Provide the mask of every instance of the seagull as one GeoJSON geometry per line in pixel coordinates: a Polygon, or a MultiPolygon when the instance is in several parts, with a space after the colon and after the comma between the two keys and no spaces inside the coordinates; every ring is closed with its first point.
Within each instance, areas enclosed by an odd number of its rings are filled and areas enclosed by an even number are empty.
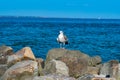
{"type": "Polygon", "coordinates": [[[60,45],[60,48],[64,48],[65,45],[68,44],[68,37],[67,39],[66,34],[65,36],[63,31],[59,31],[60,35],[59,33],[57,40],[60,45]]]}

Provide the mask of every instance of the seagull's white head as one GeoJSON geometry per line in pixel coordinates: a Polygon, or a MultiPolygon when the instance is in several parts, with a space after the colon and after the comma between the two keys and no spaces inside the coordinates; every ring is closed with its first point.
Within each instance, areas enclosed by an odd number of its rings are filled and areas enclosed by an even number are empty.
{"type": "Polygon", "coordinates": [[[61,35],[62,33],[63,35],[63,31],[59,31],[61,35]]]}

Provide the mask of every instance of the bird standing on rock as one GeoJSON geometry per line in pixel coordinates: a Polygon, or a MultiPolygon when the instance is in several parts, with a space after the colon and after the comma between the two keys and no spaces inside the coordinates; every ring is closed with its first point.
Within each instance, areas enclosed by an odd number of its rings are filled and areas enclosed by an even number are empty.
{"type": "Polygon", "coordinates": [[[61,46],[59,47],[64,49],[64,47],[67,43],[68,45],[68,40],[66,36],[64,35],[63,31],[59,31],[60,33],[58,36],[57,41],[58,41],[60,45],[61,46]]]}

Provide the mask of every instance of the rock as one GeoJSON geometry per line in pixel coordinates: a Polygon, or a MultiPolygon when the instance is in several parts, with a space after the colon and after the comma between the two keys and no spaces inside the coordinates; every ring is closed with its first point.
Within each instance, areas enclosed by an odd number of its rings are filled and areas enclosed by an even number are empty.
{"type": "Polygon", "coordinates": [[[35,57],[30,47],[26,47],[20,50],[14,54],[10,56],[8,56],[8,58],[7,62],[8,66],[11,66],[17,62],[24,60],[35,60],[35,57]]]}
{"type": "Polygon", "coordinates": [[[7,62],[7,57],[0,57],[0,64],[6,64],[7,62]]]}
{"type": "Polygon", "coordinates": [[[109,75],[109,76],[117,79],[118,77],[119,72],[118,74],[119,66],[119,62],[115,60],[112,60],[107,63],[104,63],[100,71],[100,74],[105,75],[109,75]]]}
{"type": "Polygon", "coordinates": [[[49,51],[46,58],[45,64],[46,64],[53,59],[56,59],[63,56],[67,51],[68,50],[60,49],[51,49],[53,50],[49,50],[49,51]]]}
{"type": "Polygon", "coordinates": [[[53,73],[60,75],[70,76],[69,75],[69,70],[65,63],[61,61],[55,60],[54,59],[52,60],[48,63],[46,64],[44,69],[47,73],[48,74],[55,74],[53,73]]]}
{"type": "Polygon", "coordinates": [[[88,67],[87,73],[90,74],[99,74],[100,68],[96,67],[88,67]]]}
{"type": "Polygon", "coordinates": [[[62,61],[63,62],[68,66],[69,70],[69,75],[73,77],[77,78],[87,73],[88,72],[89,72],[87,68],[90,66],[91,67],[96,67],[96,72],[94,73],[99,73],[97,71],[99,70],[98,67],[95,66],[97,66],[102,62],[101,58],[99,56],[91,57],[86,54],[83,53],[77,50],[73,50],[59,49],[53,49],[49,51],[47,56],[46,59],[45,64],[46,64],[51,60],[53,59],[62,61]]]}
{"type": "Polygon", "coordinates": [[[8,55],[12,55],[13,53],[13,49],[11,47],[7,46],[3,45],[5,46],[0,46],[0,64],[6,64],[7,62],[7,57],[8,55]]]}
{"type": "Polygon", "coordinates": [[[86,74],[82,76],[77,79],[78,80],[92,80],[93,77],[94,79],[94,75],[90,74],[86,74]]]}
{"type": "Polygon", "coordinates": [[[17,52],[16,51],[16,55],[18,55],[20,57],[22,58],[20,59],[29,60],[27,59],[34,60],[36,59],[30,47],[24,47],[24,48],[17,52]]]}
{"type": "Polygon", "coordinates": [[[107,76],[105,75],[99,74],[101,75],[94,74],[95,77],[105,78],[107,76]]]}
{"type": "Polygon", "coordinates": [[[110,64],[108,63],[104,63],[102,67],[101,66],[100,75],[106,75],[111,74],[109,72],[110,64]]]}
{"type": "Polygon", "coordinates": [[[116,79],[112,77],[113,78],[107,77],[105,76],[107,75],[94,75],[94,77],[90,80],[116,80],[116,79]]]}
{"type": "Polygon", "coordinates": [[[92,78],[92,80],[117,80],[114,78],[104,78],[99,77],[95,78],[92,78]]]}
{"type": "Polygon", "coordinates": [[[8,68],[6,64],[3,65],[2,63],[0,66],[0,77],[3,75],[8,68]]]}
{"type": "Polygon", "coordinates": [[[1,78],[1,80],[32,80],[34,75],[35,77],[37,74],[37,70],[38,70],[37,66],[37,62],[31,60],[27,60],[25,61],[19,62],[14,65],[8,69],[5,73],[1,78]]]}
{"type": "Polygon", "coordinates": [[[54,74],[51,74],[43,76],[37,77],[39,76],[34,77],[34,79],[32,80],[76,80],[76,79],[71,77],[60,75],[54,74]]]}
{"type": "Polygon", "coordinates": [[[120,62],[118,65],[118,72],[117,76],[118,76],[116,80],[120,80],[120,62]]]}
{"type": "Polygon", "coordinates": [[[44,60],[41,58],[37,58],[36,60],[38,64],[38,76],[43,76],[44,74],[43,70],[44,66],[44,60]]]}
{"type": "Polygon", "coordinates": [[[86,74],[88,66],[87,62],[84,58],[80,58],[72,57],[74,58],[67,56],[65,56],[59,59],[64,62],[64,64],[65,62],[69,69],[69,75],[73,77],[77,78],[83,75],[84,74],[86,74]]]}
{"type": "Polygon", "coordinates": [[[97,65],[101,64],[102,60],[101,57],[97,56],[93,57],[90,57],[88,61],[89,66],[91,66],[95,67],[97,65]]]}
{"type": "Polygon", "coordinates": [[[93,74],[93,73],[98,74],[99,72],[99,67],[97,67],[102,61],[100,57],[99,56],[91,57],[79,51],[75,50],[58,49],[53,49],[49,51],[46,59],[45,64],[47,64],[50,60],[54,59],[59,60],[63,62],[68,66],[69,70],[69,75],[73,77],[77,78],[85,74],[90,71],[91,71],[90,68],[88,70],[89,65],[91,67],[93,67],[97,70],[93,72],[90,73],[93,74]],[[75,65],[77,66],[74,66],[75,65]]]}
{"type": "Polygon", "coordinates": [[[3,55],[4,56],[13,54],[13,49],[11,47],[3,45],[4,46],[0,46],[0,55],[3,55]]]}
{"type": "Polygon", "coordinates": [[[38,63],[38,76],[43,76],[44,74],[43,69],[41,65],[41,64],[38,63]]]}
{"type": "Polygon", "coordinates": [[[89,56],[79,51],[75,50],[68,50],[59,48],[57,49],[53,49],[48,52],[46,59],[45,64],[52,60],[52,59],[56,59],[66,56],[64,55],[68,56],[67,55],[71,57],[75,57],[80,58],[80,57],[88,59],[86,58],[89,58],[89,56]]]}
{"type": "Polygon", "coordinates": [[[38,58],[35,60],[39,63],[37,64],[41,64],[41,67],[44,68],[45,64],[44,60],[42,58],[38,58]]]}

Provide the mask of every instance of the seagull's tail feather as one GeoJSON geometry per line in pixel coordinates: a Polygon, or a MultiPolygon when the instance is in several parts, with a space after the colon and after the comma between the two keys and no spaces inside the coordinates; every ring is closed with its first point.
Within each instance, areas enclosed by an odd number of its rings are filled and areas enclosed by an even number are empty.
{"type": "Polygon", "coordinates": [[[68,44],[68,41],[66,41],[65,44],[68,44]]]}

